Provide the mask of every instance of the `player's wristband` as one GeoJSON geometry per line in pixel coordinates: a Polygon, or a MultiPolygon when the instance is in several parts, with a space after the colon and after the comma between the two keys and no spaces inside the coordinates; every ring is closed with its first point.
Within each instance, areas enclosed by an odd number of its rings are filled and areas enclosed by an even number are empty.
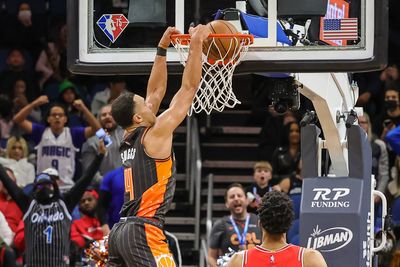
{"type": "Polygon", "coordinates": [[[167,52],[167,49],[163,48],[159,46],[157,48],[157,55],[160,56],[166,56],[167,52]]]}

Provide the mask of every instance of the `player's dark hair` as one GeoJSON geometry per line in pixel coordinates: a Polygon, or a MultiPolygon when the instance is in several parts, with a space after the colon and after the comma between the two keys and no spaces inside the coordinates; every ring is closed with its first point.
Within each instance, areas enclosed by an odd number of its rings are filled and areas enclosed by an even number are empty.
{"type": "Polygon", "coordinates": [[[134,114],[135,104],[134,100],[133,99],[135,94],[130,92],[126,93],[123,93],[112,102],[112,108],[111,112],[114,119],[117,123],[119,125],[124,129],[125,129],[131,125],[132,125],[132,118],[134,114]]]}
{"type": "Polygon", "coordinates": [[[246,195],[246,193],[244,187],[239,183],[234,183],[230,184],[227,188],[225,192],[224,197],[225,202],[227,201],[228,193],[228,192],[231,188],[236,187],[241,188],[243,190],[245,197],[246,195]]]}
{"type": "Polygon", "coordinates": [[[290,198],[284,193],[276,191],[272,191],[266,193],[263,197],[259,208],[258,209],[259,217],[261,226],[270,234],[276,235],[286,233],[289,229],[294,219],[294,214],[292,202],[290,198]]]}

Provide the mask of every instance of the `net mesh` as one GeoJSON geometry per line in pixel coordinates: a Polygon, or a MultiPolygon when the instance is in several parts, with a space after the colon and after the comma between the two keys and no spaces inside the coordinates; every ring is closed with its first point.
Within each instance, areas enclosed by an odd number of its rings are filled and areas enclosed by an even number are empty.
{"type": "MultiPolygon", "coordinates": [[[[232,78],[235,69],[248,50],[249,46],[252,42],[252,35],[209,37],[208,47],[205,50],[203,47],[202,63],[202,78],[198,89],[188,114],[197,113],[204,111],[209,115],[213,110],[222,112],[225,107],[232,108],[241,102],[235,96],[232,87],[232,78]],[[224,43],[223,47],[218,40],[224,38],[224,43]]],[[[190,38],[177,36],[173,42],[174,47],[177,49],[181,63],[184,67],[186,65],[190,44],[190,38]]]]}

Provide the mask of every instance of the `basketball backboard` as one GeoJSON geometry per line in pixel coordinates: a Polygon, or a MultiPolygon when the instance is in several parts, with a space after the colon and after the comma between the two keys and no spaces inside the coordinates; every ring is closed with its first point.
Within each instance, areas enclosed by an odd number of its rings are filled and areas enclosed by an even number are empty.
{"type": "MultiPolygon", "coordinates": [[[[383,67],[386,63],[388,26],[387,21],[388,5],[387,0],[305,0],[300,2],[293,0],[251,0],[245,1],[223,0],[195,0],[191,1],[179,0],[91,0],[81,1],[68,1],[68,21],[69,29],[68,66],[74,73],[96,74],[149,74],[154,58],[157,44],[166,26],[174,25],[185,34],[191,23],[206,23],[216,18],[229,20],[236,25],[239,30],[256,35],[255,41],[235,73],[270,72],[347,72],[375,70],[383,67]],[[223,12],[217,12],[228,8],[237,8],[223,12]]],[[[182,68],[179,62],[179,54],[170,46],[167,58],[170,73],[180,73],[182,68]]]]}

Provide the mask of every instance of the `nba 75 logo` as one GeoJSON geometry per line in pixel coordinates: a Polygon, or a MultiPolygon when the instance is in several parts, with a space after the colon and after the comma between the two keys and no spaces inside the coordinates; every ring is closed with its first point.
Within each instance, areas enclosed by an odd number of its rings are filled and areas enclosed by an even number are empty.
{"type": "Polygon", "coordinates": [[[127,26],[129,23],[128,19],[122,14],[103,14],[97,22],[97,24],[105,34],[110,40],[113,44],[115,42],[127,26]]]}

